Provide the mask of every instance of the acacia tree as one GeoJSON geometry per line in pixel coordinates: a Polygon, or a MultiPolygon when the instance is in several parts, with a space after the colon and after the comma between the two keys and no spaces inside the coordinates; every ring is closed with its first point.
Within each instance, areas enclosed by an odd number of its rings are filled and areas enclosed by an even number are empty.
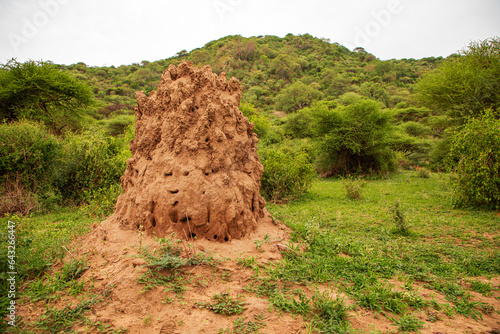
{"type": "Polygon", "coordinates": [[[340,106],[332,110],[323,105],[318,105],[313,112],[315,119],[314,129],[316,136],[316,142],[318,150],[317,167],[326,175],[342,175],[387,174],[395,170],[395,155],[391,148],[394,129],[391,123],[391,113],[380,109],[379,103],[372,100],[361,100],[348,106],[340,106]]]}
{"type": "Polygon", "coordinates": [[[423,76],[417,85],[420,100],[425,105],[433,109],[448,113],[451,116],[462,119],[468,116],[478,117],[482,111],[491,108],[495,110],[500,109],[500,38],[496,37],[479,42],[471,43],[467,49],[461,52],[461,54],[450,61],[444,63],[437,69],[423,76]]]}
{"type": "Polygon", "coordinates": [[[23,118],[40,121],[51,127],[54,133],[58,135],[65,126],[74,126],[84,113],[84,108],[93,104],[94,98],[89,87],[70,74],[59,69],[51,63],[31,60],[21,63],[14,59],[0,66],[0,120],[7,121],[13,121],[23,118]]]}

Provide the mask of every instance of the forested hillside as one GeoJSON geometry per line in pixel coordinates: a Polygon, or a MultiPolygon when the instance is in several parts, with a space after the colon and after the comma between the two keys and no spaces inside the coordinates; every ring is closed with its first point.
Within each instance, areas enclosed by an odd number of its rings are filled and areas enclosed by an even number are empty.
{"type": "MultiPolygon", "coordinates": [[[[92,112],[92,116],[111,135],[121,134],[127,125],[133,122],[134,91],[142,90],[148,93],[157,87],[162,73],[171,64],[176,65],[183,61],[191,61],[196,66],[210,65],[216,73],[225,72],[227,77],[236,77],[243,86],[242,110],[256,125],[256,131],[261,139],[261,145],[281,143],[288,139],[313,137],[313,129],[303,128],[303,123],[310,123],[307,111],[325,101],[331,109],[338,105],[351,105],[360,100],[375,100],[381,109],[394,114],[391,122],[401,130],[392,138],[391,145],[403,154],[400,158],[403,164],[419,165],[426,161],[430,163],[429,156],[436,146],[434,139],[438,139],[446,126],[445,117],[440,114],[421,107],[415,96],[414,86],[422,74],[439,66],[446,59],[440,58],[409,59],[381,61],[360,47],[351,51],[339,44],[307,35],[295,36],[290,34],[283,38],[272,36],[262,36],[246,38],[239,36],[230,36],[207,43],[204,47],[190,51],[182,50],[175,57],[152,62],[146,61],[128,66],[112,67],[89,67],[82,63],[60,67],[73,73],[89,85],[100,103],[92,112]]],[[[434,168],[443,168],[438,163],[434,168]]],[[[436,157],[436,163],[442,158],[436,157]]]]}
{"type": "Polygon", "coordinates": [[[290,34],[283,38],[272,36],[263,36],[246,38],[239,36],[230,36],[208,43],[203,47],[189,52],[182,50],[175,57],[152,62],[144,61],[132,65],[116,67],[89,67],[82,63],[61,67],[73,72],[91,86],[96,96],[107,106],[106,110],[111,110],[113,105],[117,108],[124,104],[134,105],[133,92],[137,90],[143,90],[148,93],[158,85],[161,73],[171,64],[177,64],[184,60],[193,62],[196,67],[209,64],[216,73],[225,72],[228,78],[235,76],[243,86],[243,102],[251,103],[257,108],[267,111],[293,111],[310,104],[314,99],[334,100],[346,93],[353,92],[380,101],[388,108],[398,106],[414,105],[412,86],[424,72],[436,67],[444,59],[431,57],[418,60],[410,59],[381,61],[361,48],[350,51],[341,45],[307,35],[295,36],[290,34]],[[287,103],[284,89],[297,82],[307,85],[302,104],[287,103]]]}

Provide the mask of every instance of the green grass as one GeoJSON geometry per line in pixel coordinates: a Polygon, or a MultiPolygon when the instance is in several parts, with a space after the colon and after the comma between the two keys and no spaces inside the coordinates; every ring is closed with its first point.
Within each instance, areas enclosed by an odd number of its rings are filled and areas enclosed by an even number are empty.
{"type": "MultiPolygon", "coordinates": [[[[80,208],[68,207],[51,213],[34,215],[29,217],[9,216],[0,219],[1,230],[0,235],[0,289],[5,292],[6,286],[5,274],[8,270],[7,243],[8,239],[7,228],[9,220],[15,222],[15,234],[16,238],[15,251],[15,270],[18,274],[16,283],[18,289],[27,281],[33,281],[29,285],[34,286],[35,290],[29,288],[28,292],[37,295],[36,299],[44,299],[52,293],[49,291],[58,291],[62,289],[61,284],[54,281],[50,283],[51,278],[45,279],[44,276],[53,264],[68,254],[62,246],[66,246],[74,239],[90,231],[90,227],[95,220],[85,213],[85,207],[80,208]]],[[[74,280],[68,280],[65,286],[75,293],[84,288],[74,280]]],[[[8,300],[6,295],[2,294],[0,298],[0,318],[4,316],[8,300]]],[[[0,325],[0,331],[5,330],[3,321],[0,325]]],[[[64,270],[73,270],[66,266],[64,270]]]]}
{"type": "Polygon", "coordinates": [[[221,329],[217,332],[220,334],[248,334],[259,333],[260,329],[266,326],[266,324],[263,320],[262,314],[254,315],[254,321],[247,321],[242,317],[236,319],[233,323],[233,329],[221,329]]]}
{"type": "MultiPolygon", "coordinates": [[[[267,205],[268,209],[274,217],[284,222],[294,230],[290,246],[303,244],[304,253],[286,252],[282,263],[266,269],[271,281],[290,281],[298,283],[325,283],[330,282],[356,302],[358,306],[378,312],[389,312],[402,315],[415,310],[420,310],[430,306],[429,302],[423,300],[417,293],[413,292],[411,283],[404,292],[396,291],[388,279],[403,277],[410,282],[419,282],[444,295],[453,303],[452,311],[477,319],[490,308],[477,302],[458,283],[464,278],[478,276],[492,277],[500,274],[500,245],[497,238],[486,237],[499,234],[500,219],[495,212],[455,210],[452,206],[451,190],[448,185],[448,174],[433,174],[428,178],[423,178],[415,172],[404,172],[386,180],[369,181],[363,189],[362,200],[353,201],[347,197],[342,180],[316,180],[308,193],[300,199],[285,205],[267,205]]],[[[482,291],[488,290],[475,282],[474,289],[482,291]]]]}
{"type": "Polygon", "coordinates": [[[425,323],[424,322],[419,320],[416,316],[410,315],[405,315],[403,316],[402,316],[398,319],[393,319],[394,325],[397,326],[400,331],[418,332],[419,329],[422,328],[425,323]]]}
{"type": "Polygon", "coordinates": [[[91,306],[100,300],[94,298],[92,299],[86,300],[72,307],[67,306],[61,309],[47,307],[46,311],[35,324],[35,328],[39,330],[44,330],[49,333],[60,333],[62,332],[69,333],[72,326],[76,323],[83,323],[85,313],[90,310],[91,306]]]}

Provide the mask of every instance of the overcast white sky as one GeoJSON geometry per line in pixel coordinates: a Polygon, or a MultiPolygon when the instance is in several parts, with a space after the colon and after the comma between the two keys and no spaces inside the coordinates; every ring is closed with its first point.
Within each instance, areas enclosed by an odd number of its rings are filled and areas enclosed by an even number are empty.
{"type": "Polygon", "coordinates": [[[430,56],[447,56],[467,46],[469,42],[500,36],[500,0],[277,0],[49,0],[0,0],[0,63],[4,63],[15,56],[20,62],[28,59],[49,60],[61,64],[70,64],[80,62],[95,66],[125,65],[144,60],[152,61],[171,57],[181,50],[190,50],[201,47],[210,41],[229,35],[241,35],[245,37],[263,35],[310,34],[316,37],[326,38],[352,49],[360,45],[380,59],[419,58],[430,56]]]}

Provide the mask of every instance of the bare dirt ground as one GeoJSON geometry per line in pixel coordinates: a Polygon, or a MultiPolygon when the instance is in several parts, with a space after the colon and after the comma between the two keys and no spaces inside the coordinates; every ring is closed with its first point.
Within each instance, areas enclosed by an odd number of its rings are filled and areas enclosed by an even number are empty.
{"type": "MultiPolygon", "coordinates": [[[[222,260],[216,267],[201,265],[182,269],[186,278],[185,290],[181,298],[172,291],[164,291],[164,287],[157,287],[144,292],[144,284],[138,284],[138,278],[146,272],[145,261],[139,256],[139,246],[149,246],[151,250],[160,246],[153,238],[136,231],[120,229],[117,225],[106,221],[95,227],[92,232],[77,241],[70,249],[71,253],[66,260],[71,260],[71,256],[87,259],[89,268],[80,279],[93,283],[87,287],[88,292],[96,292],[103,298],[86,315],[90,322],[108,325],[112,328],[126,328],[128,333],[217,333],[225,329],[227,333],[253,333],[247,332],[227,331],[233,328],[233,322],[240,318],[246,322],[258,320],[263,326],[258,333],[290,334],[295,333],[312,333],[308,321],[301,316],[279,311],[270,306],[269,301],[243,289],[252,281],[253,271],[238,264],[237,258],[253,256],[261,266],[280,261],[284,245],[288,243],[289,229],[280,223],[274,224],[268,218],[254,233],[241,240],[233,240],[228,243],[210,242],[206,240],[182,241],[183,246],[197,252],[210,252],[222,260]],[[244,311],[238,315],[226,316],[198,306],[198,302],[209,303],[212,295],[227,292],[232,296],[239,296],[246,302],[244,311]],[[255,240],[263,240],[265,235],[270,236],[270,241],[257,249],[255,240]]],[[[497,289],[490,297],[474,294],[475,299],[486,302],[495,307],[495,311],[484,315],[479,321],[459,315],[449,317],[442,312],[435,312],[436,322],[429,321],[429,314],[423,311],[418,314],[419,320],[426,322],[420,333],[428,334],[451,333],[496,333],[493,328],[500,328],[500,294],[497,289]]],[[[349,311],[351,327],[359,333],[397,333],[397,329],[385,316],[357,307],[355,311],[349,311]]],[[[47,310],[44,302],[32,303],[27,301],[20,310],[25,322],[33,322],[47,310]]],[[[428,300],[432,298],[445,303],[444,297],[431,290],[420,288],[418,292],[428,300]]],[[[57,308],[75,304],[80,299],[72,296],[64,296],[54,304],[57,308]]],[[[79,332],[100,332],[96,326],[77,324],[72,328],[79,332]]],[[[333,297],[338,294],[333,287],[323,285],[315,288],[331,291],[333,297]]],[[[305,291],[308,297],[312,296],[314,287],[298,286],[305,291]]],[[[496,286],[500,285],[500,277],[490,281],[496,286]]],[[[346,295],[346,305],[354,304],[346,295]]],[[[399,289],[400,283],[394,280],[395,289],[399,289]]]]}

